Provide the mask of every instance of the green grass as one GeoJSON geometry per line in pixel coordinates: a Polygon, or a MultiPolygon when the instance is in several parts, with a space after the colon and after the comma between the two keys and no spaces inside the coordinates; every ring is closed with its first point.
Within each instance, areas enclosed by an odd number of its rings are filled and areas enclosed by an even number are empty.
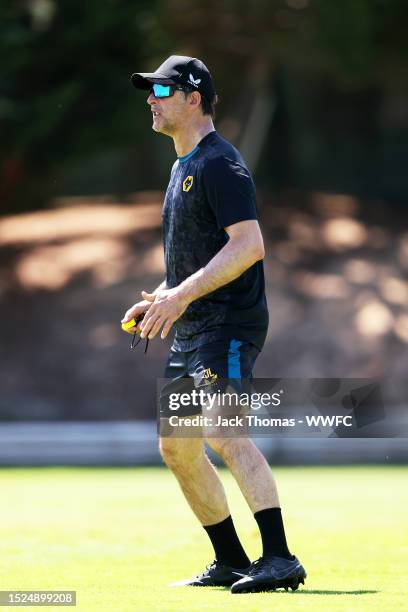
{"type": "MultiPolygon", "coordinates": [[[[380,610],[384,612],[407,608],[408,545],[406,520],[408,503],[407,470],[403,467],[276,468],[289,545],[299,557],[309,574],[304,587],[295,592],[231,595],[229,590],[220,588],[168,588],[168,584],[196,573],[212,560],[212,552],[206,536],[185,502],[172,475],[165,468],[129,469],[12,469],[0,471],[1,508],[0,513],[0,590],[60,589],[77,591],[77,609],[83,611],[185,611],[206,610],[283,611],[380,610]]],[[[222,474],[236,526],[248,553],[253,558],[260,556],[260,542],[255,522],[231,476],[223,469],[222,474]]]]}

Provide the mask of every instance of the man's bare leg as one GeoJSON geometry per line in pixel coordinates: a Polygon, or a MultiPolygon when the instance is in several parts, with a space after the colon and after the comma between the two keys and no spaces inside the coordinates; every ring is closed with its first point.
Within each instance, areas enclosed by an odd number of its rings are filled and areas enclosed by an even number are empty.
{"type": "MultiPolygon", "coordinates": [[[[276,483],[266,459],[252,441],[246,437],[233,437],[234,432],[230,432],[230,437],[218,437],[213,434],[217,431],[209,428],[205,433],[210,434],[207,438],[207,443],[223,460],[235,478],[247,502],[253,513],[261,534],[263,550],[263,557],[277,556],[292,560],[292,556],[288,548],[279,501],[276,483]]],[[[221,435],[228,435],[227,429],[221,435]]],[[[221,430],[217,430],[218,436],[221,430]]]]}
{"type": "Polygon", "coordinates": [[[160,442],[160,451],[165,462],[176,477],[188,503],[202,525],[209,525],[221,522],[228,517],[230,513],[224,489],[216,470],[210,461],[204,449],[204,442],[202,438],[183,438],[161,437],[160,442]]]}
{"type": "MultiPolygon", "coordinates": [[[[183,438],[161,437],[160,442],[160,450],[164,460],[176,477],[185,496],[190,506],[207,533],[212,543],[217,561],[224,566],[238,569],[247,567],[251,564],[240,542],[231,517],[224,489],[216,470],[205,453],[203,438],[183,438]]],[[[216,582],[220,584],[232,584],[238,577],[228,574],[221,568],[218,579],[226,583],[216,582]]],[[[201,579],[200,584],[207,579],[214,585],[214,575],[207,572],[207,576],[201,579]]],[[[188,584],[198,584],[194,580],[188,584]]]]}
{"type": "Polygon", "coordinates": [[[236,479],[242,492],[253,512],[261,534],[263,551],[262,556],[252,567],[248,574],[233,584],[231,588],[231,593],[254,592],[282,588],[296,590],[301,582],[303,585],[306,577],[306,571],[297,558],[289,553],[279,503],[276,484],[266,460],[251,440],[247,438],[221,438],[211,437],[206,440],[213,450],[220,455],[236,479]]]}
{"type": "Polygon", "coordinates": [[[269,465],[263,455],[252,441],[248,438],[222,438],[214,437],[206,439],[209,445],[223,460],[230,470],[237,482],[247,502],[253,513],[269,508],[280,507],[276,482],[269,465]]]}

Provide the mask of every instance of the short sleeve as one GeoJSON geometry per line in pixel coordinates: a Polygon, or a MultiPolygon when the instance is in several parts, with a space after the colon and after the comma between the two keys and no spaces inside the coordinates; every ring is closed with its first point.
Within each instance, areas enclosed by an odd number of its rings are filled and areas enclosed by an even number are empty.
{"type": "Polygon", "coordinates": [[[209,159],[205,164],[202,173],[204,184],[204,188],[208,202],[215,215],[218,227],[223,228],[245,220],[257,220],[255,187],[247,168],[235,160],[224,157],[209,159]]]}

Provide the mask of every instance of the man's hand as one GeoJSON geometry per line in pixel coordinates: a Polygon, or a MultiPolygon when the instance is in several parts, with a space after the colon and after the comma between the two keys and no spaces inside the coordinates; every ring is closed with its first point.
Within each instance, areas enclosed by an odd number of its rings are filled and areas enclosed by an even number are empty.
{"type": "Polygon", "coordinates": [[[185,293],[178,287],[171,289],[162,289],[153,294],[142,291],[142,296],[149,303],[150,307],[147,311],[143,320],[140,325],[142,339],[148,336],[149,339],[154,338],[162,327],[161,339],[165,339],[169,332],[174,322],[181,316],[188,306],[190,302],[185,295],[185,293]]]}
{"type": "MultiPolygon", "coordinates": [[[[151,301],[143,300],[133,305],[130,309],[128,309],[120,323],[125,323],[129,321],[134,318],[136,319],[141,314],[147,311],[151,305],[151,301]]],[[[126,330],[129,333],[133,333],[140,332],[140,328],[142,321],[140,321],[137,325],[126,330]]]]}

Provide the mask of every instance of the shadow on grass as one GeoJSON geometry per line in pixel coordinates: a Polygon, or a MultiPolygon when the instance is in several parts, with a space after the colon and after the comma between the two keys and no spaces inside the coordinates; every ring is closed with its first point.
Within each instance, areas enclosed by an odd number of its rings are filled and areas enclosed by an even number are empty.
{"type": "Polygon", "coordinates": [[[302,594],[309,595],[356,595],[375,594],[380,591],[374,590],[353,590],[349,591],[333,590],[316,590],[300,589],[292,594],[299,595],[304,595],[302,594]]]}
{"type": "MultiPolygon", "coordinates": [[[[358,595],[375,594],[381,592],[376,590],[353,590],[347,591],[335,590],[331,590],[301,589],[294,591],[289,591],[287,592],[294,596],[307,595],[358,595]]],[[[286,592],[280,589],[273,591],[260,591],[262,592],[281,593],[281,594],[286,592]]],[[[230,587],[222,587],[222,590],[230,590],[230,587]]],[[[258,594],[256,593],[242,593],[245,594],[258,594]]]]}

